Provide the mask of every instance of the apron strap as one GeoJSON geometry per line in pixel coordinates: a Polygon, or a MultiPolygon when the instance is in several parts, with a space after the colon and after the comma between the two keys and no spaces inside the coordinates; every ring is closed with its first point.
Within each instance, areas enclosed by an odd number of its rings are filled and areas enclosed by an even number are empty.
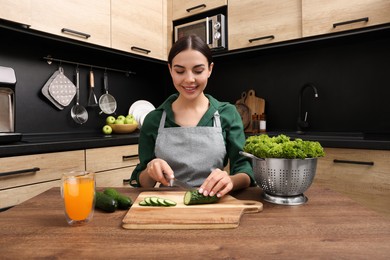
{"type": "Polygon", "coordinates": [[[162,115],[159,126],[159,130],[160,129],[164,128],[166,119],[166,113],[164,109],[162,115]]]}
{"type": "Polygon", "coordinates": [[[221,124],[219,112],[217,110],[214,114],[214,124],[213,122],[214,127],[216,127],[221,128],[221,124]]]}

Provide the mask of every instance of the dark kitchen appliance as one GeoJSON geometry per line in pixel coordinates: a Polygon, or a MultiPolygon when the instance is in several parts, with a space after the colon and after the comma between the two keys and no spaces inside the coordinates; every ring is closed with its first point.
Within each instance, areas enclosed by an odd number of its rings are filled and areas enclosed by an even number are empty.
{"type": "Polygon", "coordinates": [[[218,14],[213,16],[197,19],[186,23],[180,24],[174,26],[174,43],[180,38],[188,35],[195,34],[204,40],[212,51],[224,50],[228,48],[226,42],[227,38],[227,34],[225,16],[222,14],[218,14]]]}
{"type": "Polygon", "coordinates": [[[16,78],[14,70],[12,68],[0,66],[0,144],[19,141],[22,135],[19,133],[15,133],[15,94],[16,78]]]}

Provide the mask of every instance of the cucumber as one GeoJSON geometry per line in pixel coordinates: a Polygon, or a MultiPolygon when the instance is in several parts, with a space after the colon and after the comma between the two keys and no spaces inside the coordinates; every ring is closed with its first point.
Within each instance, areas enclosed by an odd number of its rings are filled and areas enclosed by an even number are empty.
{"type": "Polygon", "coordinates": [[[112,188],[108,188],[104,190],[104,194],[105,194],[113,198],[117,201],[119,210],[120,209],[128,209],[131,207],[132,203],[132,202],[131,198],[128,197],[121,194],[116,190],[112,188]]]}
{"type": "Polygon", "coordinates": [[[176,206],[177,204],[176,202],[171,200],[158,197],[145,197],[144,200],[140,201],[139,204],[141,206],[156,206],[154,207],[162,206],[166,207],[167,206],[176,206]]]}
{"type": "Polygon", "coordinates": [[[192,191],[187,191],[184,196],[184,204],[186,205],[205,204],[215,203],[219,201],[219,199],[216,195],[212,196],[205,196],[202,194],[197,191],[199,190],[194,190],[192,191]]]}
{"type": "Polygon", "coordinates": [[[102,192],[96,192],[95,195],[95,208],[97,208],[107,212],[115,212],[116,208],[117,210],[118,205],[117,201],[111,197],[107,195],[102,192]]]}

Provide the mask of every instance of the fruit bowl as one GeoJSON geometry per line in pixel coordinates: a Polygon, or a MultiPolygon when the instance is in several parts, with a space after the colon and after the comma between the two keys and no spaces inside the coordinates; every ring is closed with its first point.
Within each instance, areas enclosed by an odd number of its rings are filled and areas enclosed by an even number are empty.
{"type": "Polygon", "coordinates": [[[126,134],[134,132],[137,129],[138,125],[139,124],[109,124],[109,125],[112,129],[113,133],[120,134],[126,134]]]}

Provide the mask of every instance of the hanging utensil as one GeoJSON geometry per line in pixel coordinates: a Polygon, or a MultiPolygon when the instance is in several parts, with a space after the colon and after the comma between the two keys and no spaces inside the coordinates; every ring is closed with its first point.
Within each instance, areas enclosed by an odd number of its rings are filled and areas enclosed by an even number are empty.
{"type": "Polygon", "coordinates": [[[117,103],[115,99],[112,95],[109,94],[108,89],[108,77],[106,72],[104,72],[104,84],[105,94],[102,95],[99,99],[99,106],[101,110],[100,114],[103,113],[107,114],[111,114],[115,113],[117,107],[117,103]]]}
{"type": "Polygon", "coordinates": [[[59,104],[63,107],[67,107],[70,104],[74,97],[76,93],[76,88],[73,83],[73,82],[68,79],[64,74],[64,70],[60,65],[59,69],[59,73],[50,84],[48,88],[49,95],[59,104]]]}
{"type": "Polygon", "coordinates": [[[92,69],[90,71],[90,88],[88,102],[88,106],[93,107],[97,106],[98,104],[96,96],[94,92],[94,75],[92,69]]]}
{"type": "Polygon", "coordinates": [[[85,123],[88,119],[88,113],[86,109],[81,105],[79,103],[79,70],[77,66],[76,71],[76,105],[73,106],[71,110],[71,115],[73,119],[76,123],[81,124],[85,123]]]}

